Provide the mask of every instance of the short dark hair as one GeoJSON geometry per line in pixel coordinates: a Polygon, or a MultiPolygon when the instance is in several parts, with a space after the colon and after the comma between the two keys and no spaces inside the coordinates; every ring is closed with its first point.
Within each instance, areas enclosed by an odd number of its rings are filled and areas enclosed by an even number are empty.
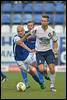
{"type": "Polygon", "coordinates": [[[33,23],[33,24],[35,23],[31,20],[32,21],[28,21],[27,24],[29,23],[33,23]]]}
{"type": "Polygon", "coordinates": [[[42,15],[43,18],[48,18],[49,20],[49,16],[47,15],[42,15]]]}

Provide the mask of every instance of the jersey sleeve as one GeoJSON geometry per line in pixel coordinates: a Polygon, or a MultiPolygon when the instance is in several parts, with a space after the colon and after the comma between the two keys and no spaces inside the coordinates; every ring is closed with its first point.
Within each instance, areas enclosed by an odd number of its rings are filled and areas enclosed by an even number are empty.
{"type": "Polygon", "coordinates": [[[21,38],[17,36],[15,37],[14,38],[14,42],[17,43],[20,39],[21,38]]]}

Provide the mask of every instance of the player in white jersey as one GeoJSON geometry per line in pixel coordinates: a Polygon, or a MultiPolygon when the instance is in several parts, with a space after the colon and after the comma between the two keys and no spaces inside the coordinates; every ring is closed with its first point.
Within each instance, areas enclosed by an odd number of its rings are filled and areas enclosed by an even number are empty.
{"type": "MultiPolygon", "coordinates": [[[[36,37],[30,37],[28,38],[29,42],[29,46],[27,46],[31,49],[35,49],[35,45],[36,37]]],[[[28,21],[27,25],[28,31],[25,32],[27,33],[33,30],[34,29],[35,31],[36,27],[33,21],[28,21]]],[[[46,61],[45,64],[44,64],[45,66],[44,65],[45,69],[44,74],[46,80],[50,80],[50,78],[49,78],[46,65],[45,65],[46,64],[46,61]]],[[[36,67],[36,62],[35,63],[34,61],[33,66],[35,65],[36,67]]],[[[36,58],[34,59],[36,60],[36,58]]],[[[35,53],[35,55],[36,55],[36,54],[35,53]]]]}
{"type": "Polygon", "coordinates": [[[33,30],[30,32],[34,33],[32,35],[36,37],[36,41],[35,45],[36,55],[37,64],[39,69],[43,74],[44,70],[44,62],[46,61],[49,67],[51,75],[50,73],[50,77],[51,81],[50,83],[50,87],[51,91],[56,91],[55,86],[55,56],[53,50],[51,49],[50,42],[51,38],[53,41],[53,48],[56,53],[58,47],[57,38],[55,31],[48,25],[49,21],[48,22],[49,16],[45,15],[43,15],[41,21],[41,26],[40,26],[35,30],[37,31],[33,30]]]}

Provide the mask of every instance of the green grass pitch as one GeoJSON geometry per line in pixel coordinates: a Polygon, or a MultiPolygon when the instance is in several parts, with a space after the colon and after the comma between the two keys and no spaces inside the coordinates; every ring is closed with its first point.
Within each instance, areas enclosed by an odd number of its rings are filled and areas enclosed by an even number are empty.
{"type": "Polygon", "coordinates": [[[50,86],[50,81],[48,81],[46,80],[45,84],[46,88],[42,90],[38,84],[39,83],[36,83],[30,75],[28,75],[31,87],[24,92],[18,92],[16,89],[16,84],[22,80],[22,78],[20,72],[7,72],[6,74],[8,78],[9,79],[2,84],[1,85],[1,99],[66,99],[66,73],[62,72],[63,73],[59,72],[59,74],[57,71],[56,76],[56,91],[57,89],[56,93],[52,94],[54,95],[51,94],[49,86],[50,86]]]}

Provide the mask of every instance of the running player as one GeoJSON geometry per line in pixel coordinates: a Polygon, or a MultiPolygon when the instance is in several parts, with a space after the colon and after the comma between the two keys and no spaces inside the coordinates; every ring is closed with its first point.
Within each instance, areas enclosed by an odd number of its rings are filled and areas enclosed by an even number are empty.
{"type": "MultiPolygon", "coordinates": [[[[28,39],[28,47],[32,49],[36,48],[35,47],[35,38],[32,38],[32,37],[28,39]]],[[[33,21],[30,21],[27,23],[28,31],[25,31],[25,34],[29,33],[31,29],[32,30],[34,28],[34,24],[33,21]]],[[[28,84],[29,84],[29,79],[28,81],[27,73],[23,70],[22,69],[23,80],[25,80],[25,83],[28,84]]],[[[36,62],[32,62],[34,63],[30,64],[36,67],[36,62]]],[[[36,58],[37,57],[33,58],[36,59],[36,58]]],[[[32,72],[29,73],[32,74],[32,72]]],[[[29,86],[28,85],[28,87],[29,87],[29,86]]]]}
{"type": "MultiPolygon", "coordinates": [[[[31,49],[35,49],[35,45],[36,37],[30,37],[28,38],[29,42],[29,48],[31,49]]],[[[36,29],[35,25],[33,21],[28,21],[27,25],[28,31],[25,33],[27,33],[33,30],[34,29],[35,30],[36,29]]],[[[45,73],[44,77],[45,75],[45,79],[50,80],[50,79],[47,73],[46,66],[45,68],[44,75],[45,73]]],[[[36,66],[36,62],[35,62],[32,64],[36,66]]],[[[36,59],[36,58],[35,57],[35,59],[36,59]]]]}
{"type": "Polygon", "coordinates": [[[58,48],[57,37],[55,31],[52,29],[54,28],[52,28],[48,25],[49,23],[49,16],[45,15],[43,15],[41,21],[41,26],[40,26],[36,29],[36,33],[33,29],[32,31],[32,35],[36,37],[36,41],[35,45],[36,55],[37,64],[39,69],[43,74],[44,70],[44,62],[46,61],[49,67],[50,71],[50,80],[51,78],[50,86],[50,90],[54,92],[56,91],[55,86],[55,56],[53,51],[50,45],[50,41],[52,38],[53,42],[53,48],[56,53],[58,48]]]}
{"type": "MultiPolygon", "coordinates": [[[[32,49],[28,48],[28,43],[29,45],[28,40],[23,41],[23,36],[25,36],[25,32],[23,26],[21,25],[20,24],[17,28],[18,35],[15,35],[13,41],[13,45],[14,57],[21,70],[22,78],[23,76],[23,71],[22,73],[23,70],[30,73],[31,70],[32,72],[32,77],[40,84],[41,88],[44,88],[44,80],[42,75],[40,75],[39,71],[38,73],[35,67],[33,67],[30,65],[33,61],[35,56],[34,53],[34,49],[30,50],[32,49]]],[[[30,86],[28,84],[28,80],[27,79],[23,80],[25,81],[26,87],[30,86]]]]}

